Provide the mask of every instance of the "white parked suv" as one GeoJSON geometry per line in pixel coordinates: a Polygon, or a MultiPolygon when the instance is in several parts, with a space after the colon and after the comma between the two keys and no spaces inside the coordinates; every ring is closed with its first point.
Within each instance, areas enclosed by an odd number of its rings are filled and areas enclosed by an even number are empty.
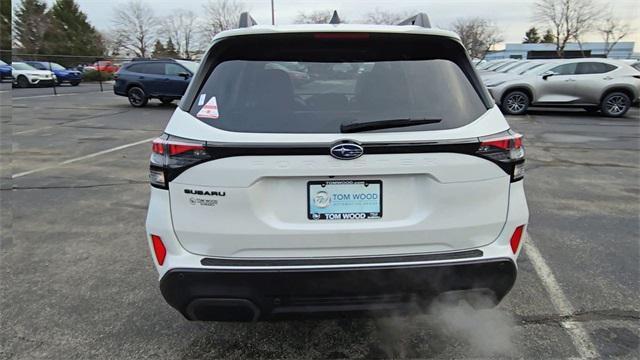
{"type": "Polygon", "coordinates": [[[39,70],[23,62],[12,62],[12,74],[14,86],[22,87],[23,88],[31,86],[40,86],[53,85],[56,80],[57,80],[55,75],[52,71],[44,70],[39,70]]]}
{"type": "Polygon", "coordinates": [[[249,321],[321,313],[396,311],[427,304],[438,296],[469,299],[490,298],[495,305],[513,287],[517,271],[516,261],[528,220],[528,210],[523,186],[524,154],[522,136],[512,131],[477,75],[457,34],[418,26],[328,25],[252,26],[218,33],[162,136],[153,142],[150,172],[152,186],[146,228],[164,299],[188,319],[249,321]],[[294,81],[301,71],[308,74],[308,82],[294,81]]]}

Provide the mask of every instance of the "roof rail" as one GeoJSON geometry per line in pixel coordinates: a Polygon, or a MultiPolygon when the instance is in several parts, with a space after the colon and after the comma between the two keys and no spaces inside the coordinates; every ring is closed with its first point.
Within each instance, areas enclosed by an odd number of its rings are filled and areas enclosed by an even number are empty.
{"type": "Polygon", "coordinates": [[[131,62],[148,61],[174,61],[177,59],[173,58],[169,58],[165,57],[156,58],[150,57],[152,58],[146,57],[136,57],[131,59],[131,62]]]}
{"type": "Polygon", "coordinates": [[[329,24],[340,24],[341,22],[341,21],[338,15],[337,10],[334,10],[333,14],[329,22],[329,24]]]}
{"type": "Polygon", "coordinates": [[[423,13],[419,13],[402,21],[397,24],[398,25],[412,25],[419,26],[427,28],[431,28],[431,26],[429,18],[427,14],[423,13]]]}
{"type": "Polygon", "coordinates": [[[244,12],[240,14],[239,23],[238,27],[240,28],[244,28],[253,26],[258,24],[256,20],[248,13],[250,12],[244,12]]]}

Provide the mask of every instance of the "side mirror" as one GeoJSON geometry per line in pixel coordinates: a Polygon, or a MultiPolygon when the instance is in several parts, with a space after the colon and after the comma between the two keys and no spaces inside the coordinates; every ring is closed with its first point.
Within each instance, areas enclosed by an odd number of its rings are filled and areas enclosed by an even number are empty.
{"type": "Polygon", "coordinates": [[[547,71],[542,74],[542,78],[543,80],[547,80],[548,78],[552,76],[557,75],[555,72],[551,71],[547,71]]]}
{"type": "Polygon", "coordinates": [[[186,81],[191,75],[187,72],[180,72],[182,73],[178,73],[178,76],[183,77],[186,81]]]}

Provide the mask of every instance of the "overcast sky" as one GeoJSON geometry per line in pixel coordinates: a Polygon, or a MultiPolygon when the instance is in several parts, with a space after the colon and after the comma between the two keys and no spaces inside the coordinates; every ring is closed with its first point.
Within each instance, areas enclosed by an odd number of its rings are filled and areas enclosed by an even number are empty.
{"type": "MultiPolygon", "coordinates": [[[[456,18],[478,16],[492,20],[501,30],[506,42],[521,42],[524,33],[534,22],[532,15],[533,0],[386,0],[342,0],[338,1],[328,0],[275,0],[276,24],[290,24],[299,12],[328,9],[337,9],[340,16],[356,23],[366,12],[376,8],[398,11],[427,12],[433,25],[447,29],[456,18]]],[[[110,26],[110,20],[115,7],[123,6],[128,0],[76,0],[94,26],[100,30],[107,30],[110,26]]],[[[614,14],[630,23],[636,32],[624,40],[636,42],[635,52],[640,52],[640,0],[601,0],[603,4],[609,4],[614,14]]],[[[197,13],[208,0],[147,0],[158,16],[168,16],[176,8],[192,9],[197,13]]],[[[270,0],[243,0],[252,15],[260,24],[267,24],[271,22],[270,0]]],[[[599,35],[593,34],[585,40],[600,41],[599,35]]],[[[53,0],[46,0],[52,4],[53,0]]]]}

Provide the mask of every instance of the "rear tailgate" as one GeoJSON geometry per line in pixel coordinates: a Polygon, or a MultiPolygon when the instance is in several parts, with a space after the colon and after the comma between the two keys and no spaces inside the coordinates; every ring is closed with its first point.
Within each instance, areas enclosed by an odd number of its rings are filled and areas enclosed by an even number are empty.
{"type": "Polygon", "coordinates": [[[499,235],[506,218],[510,177],[494,164],[484,159],[469,155],[450,153],[366,155],[358,159],[346,162],[326,156],[252,156],[221,159],[197,165],[177,177],[170,185],[171,208],[175,232],[184,249],[197,254],[224,257],[265,257],[272,258],[295,257],[354,256],[451,251],[477,247],[490,243],[499,235]],[[309,220],[308,215],[308,182],[330,180],[378,180],[382,182],[382,217],[375,219],[345,220],[309,220]]]}

